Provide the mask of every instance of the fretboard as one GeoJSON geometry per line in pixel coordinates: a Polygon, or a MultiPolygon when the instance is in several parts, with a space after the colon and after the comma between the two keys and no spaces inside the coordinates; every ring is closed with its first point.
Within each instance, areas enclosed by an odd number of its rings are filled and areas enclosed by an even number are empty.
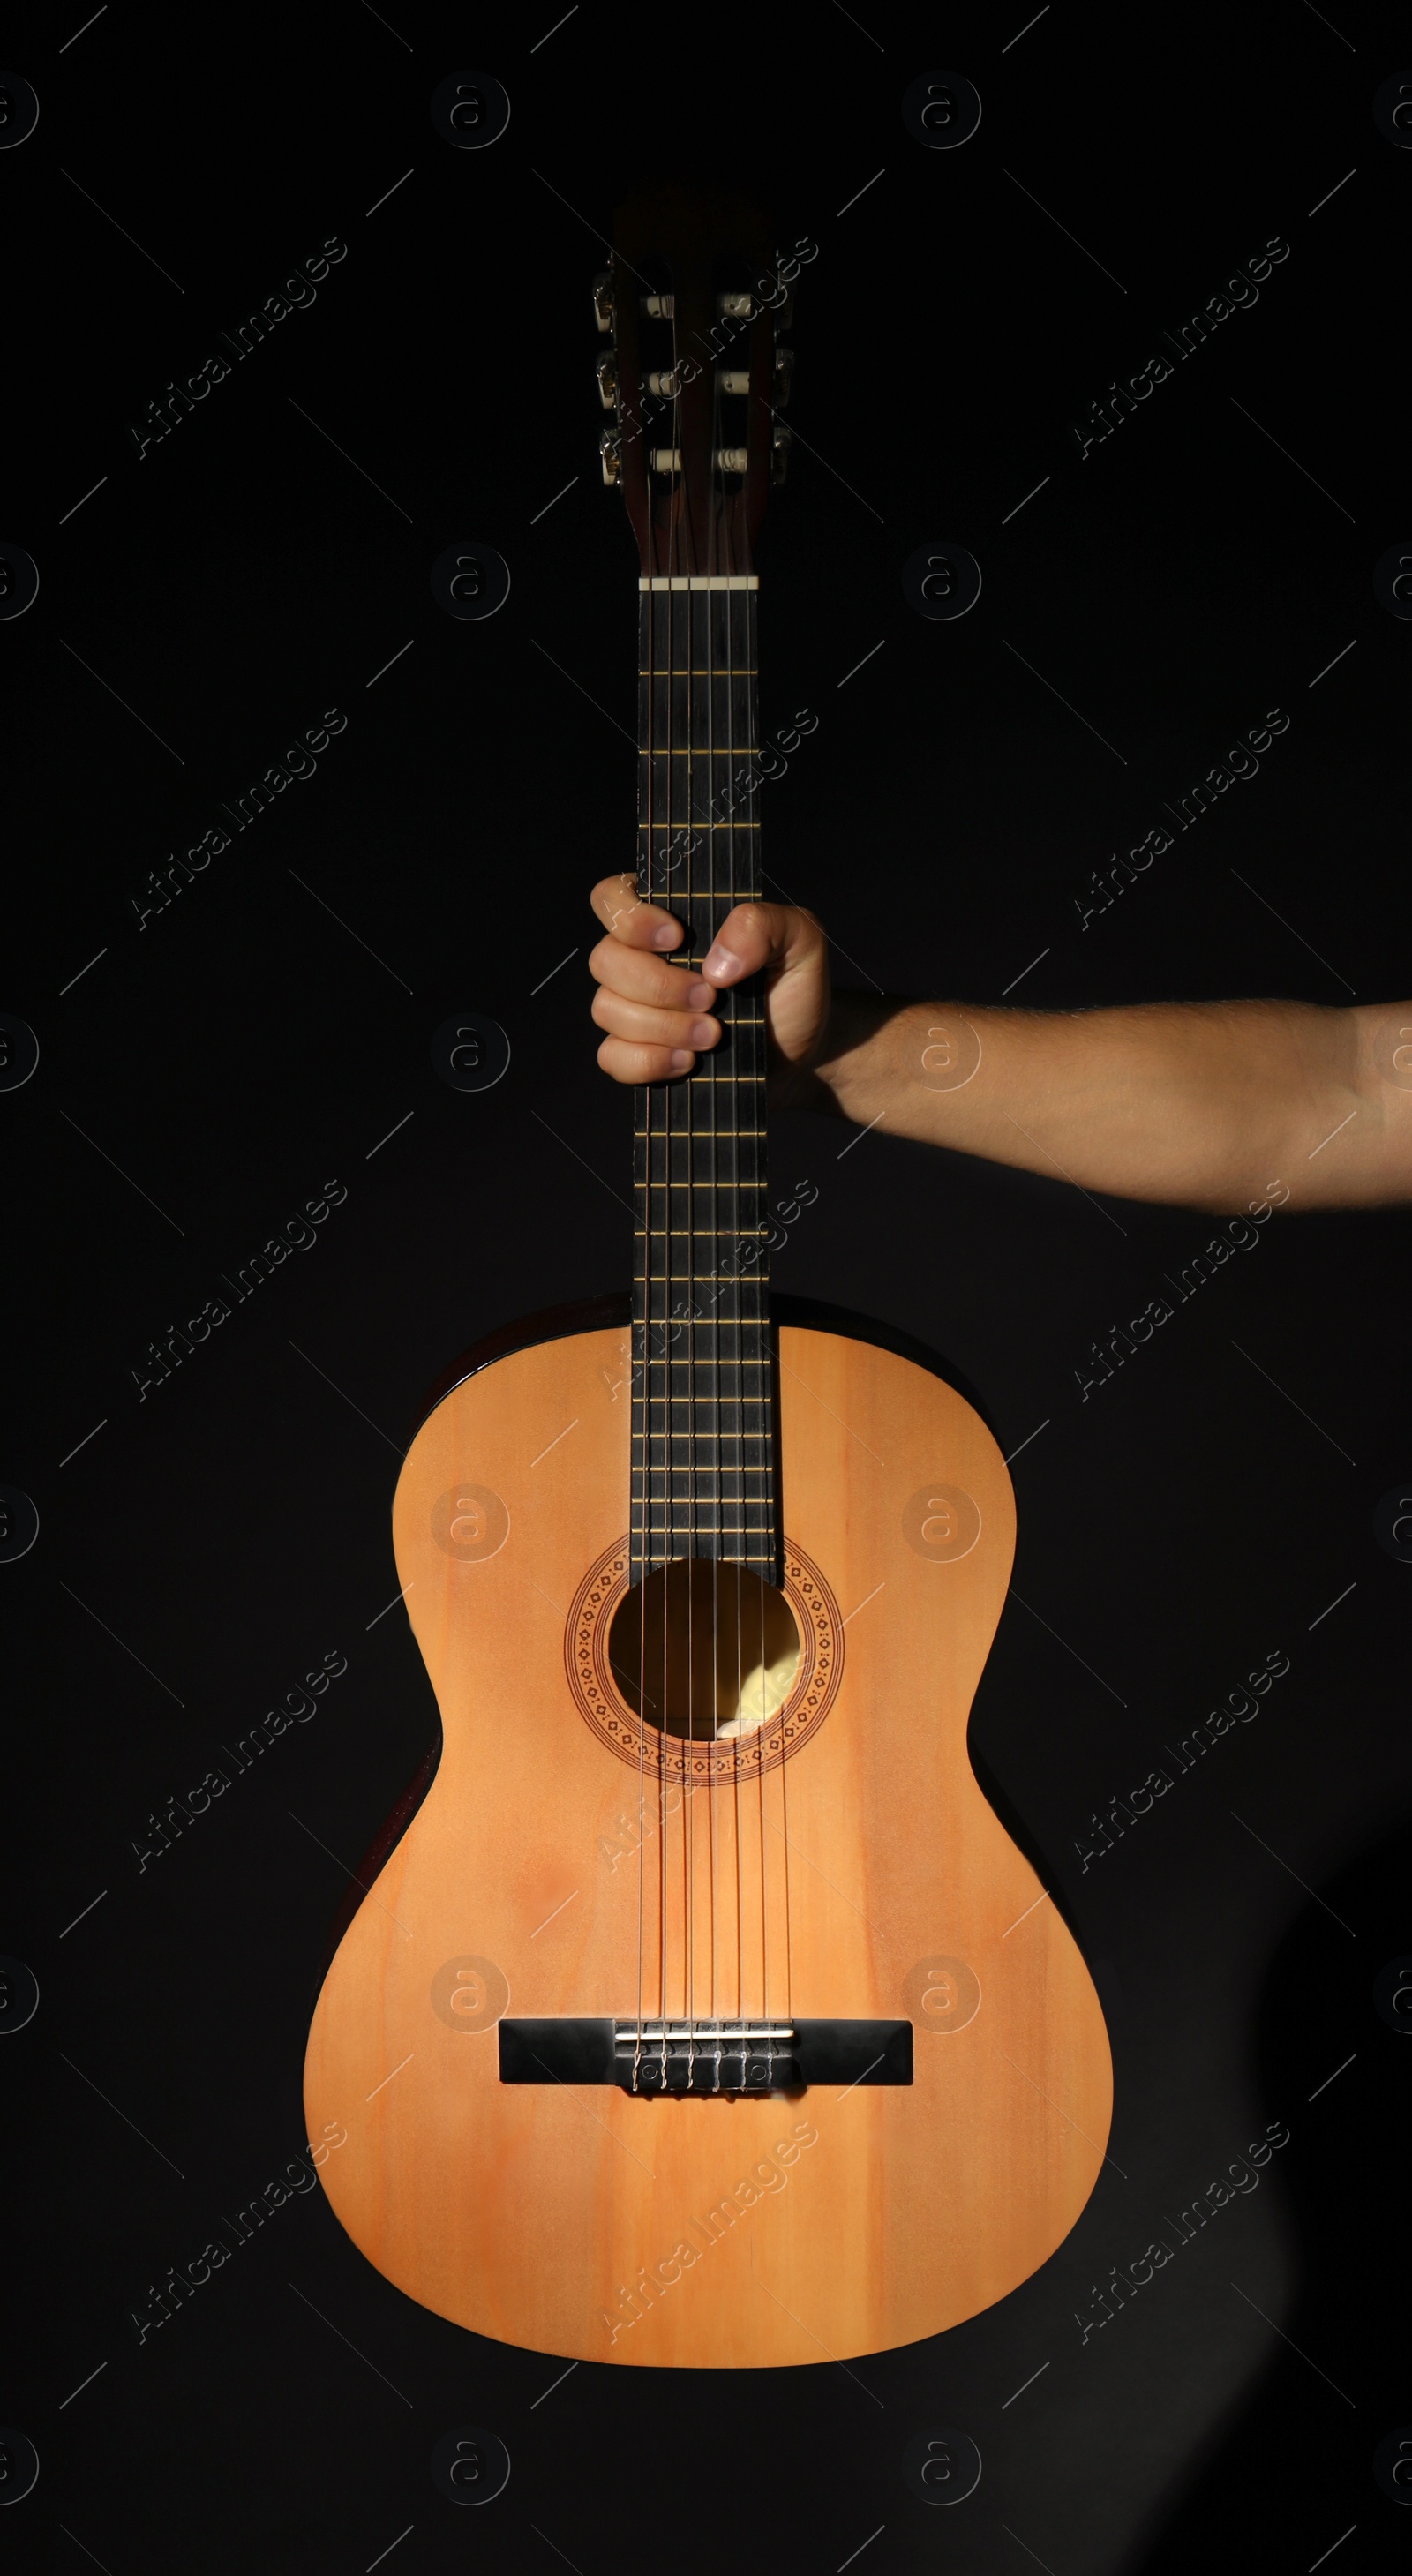
{"type": "MultiPolygon", "coordinates": [[[[768,1324],[764,1001],[759,978],[721,993],[714,1009],[724,1031],[716,1049],[698,1056],[691,1075],[634,1092],[636,1222],[633,1349],[632,1573],[687,1555],[741,1561],[769,1582],[778,1581],[773,1379],[768,1324]]],[[[719,926],[735,904],[760,893],[756,642],[757,590],[739,578],[729,584],[658,580],[640,590],[638,887],[644,897],[672,912],[688,933],[672,964],[698,971],[719,926]]]]}

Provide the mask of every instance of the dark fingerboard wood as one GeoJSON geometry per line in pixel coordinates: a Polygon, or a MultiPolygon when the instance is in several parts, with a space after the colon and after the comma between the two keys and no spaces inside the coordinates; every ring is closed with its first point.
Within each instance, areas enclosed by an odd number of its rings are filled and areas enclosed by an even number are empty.
{"type": "MultiPolygon", "coordinates": [[[[633,1347],[632,1573],[687,1555],[740,1561],[771,1582],[778,1581],[773,1377],[769,1342],[765,1122],[765,1035],[762,978],[720,994],[721,1042],[685,1077],[634,1093],[636,1234],[633,1347]]],[[[672,911],[687,933],[673,966],[696,972],[733,905],[760,892],[755,588],[682,587],[640,590],[638,887],[645,898],[672,911]]]]}

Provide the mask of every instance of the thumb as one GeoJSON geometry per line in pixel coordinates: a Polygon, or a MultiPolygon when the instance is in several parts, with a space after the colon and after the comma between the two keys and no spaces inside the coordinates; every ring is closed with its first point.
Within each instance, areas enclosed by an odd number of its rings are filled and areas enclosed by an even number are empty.
{"type": "Polygon", "coordinates": [[[794,907],[752,901],[735,907],[722,925],[700,969],[705,979],[722,989],[770,965],[786,973],[797,966],[812,962],[824,945],[824,934],[812,916],[794,907]]]}
{"type": "Polygon", "coordinates": [[[790,1065],[804,1064],[818,1044],[827,1021],[829,1005],[828,951],[825,933],[813,915],[797,907],[754,902],[737,906],[723,923],[700,970],[709,984],[723,990],[762,970],[766,971],[768,1032],[775,1052],[790,1065]]]}

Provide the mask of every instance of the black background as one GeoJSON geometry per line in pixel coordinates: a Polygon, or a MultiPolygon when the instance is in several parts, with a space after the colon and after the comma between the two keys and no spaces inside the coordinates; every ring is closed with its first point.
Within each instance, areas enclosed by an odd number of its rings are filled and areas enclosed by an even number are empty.
{"type": "Polygon", "coordinates": [[[437,1372],[496,1322],[627,1281],[627,1102],[595,1072],[584,968],[591,880],[630,861],[636,564],[621,507],[598,483],[589,283],[615,203],[646,162],[753,180],[816,254],[799,289],[794,460],[762,546],[764,721],[820,720],[763,805],[767,870],[829,925],[841,981],[1046,1008],[1235,994],[1392,1001],[1405,987],[1406,786],[1399,737],[1412,635],[1374,600],[1372,564],[1409,530],[1402,381],[1411,160],[1374,129],[1372,93],[1399,65],[1392,10],[1067,14],[1006,12],[736,11],[534,14],[251,9],[232,21],[18,16],[8,41],[43,113],[0,170],[9,205],[7,525],[41,568],[38,601],[0,634],[10,713],[6,1006],[39,1033],[38,1073],[4,1101],[12,1360],[2,1476],[37,1500],[39,1542],[0,1576],[14,1620],[5,1945],[39,1975],[40,2010],[10,2047],[13,2307],[0,2412],[38,2444],[42,2477],[4,2528],[31,2566],[365,2569],[606,2569],[654,2552],[799,2570],[1101,2571],[1186,2569],[1237,2543],[1265,2569],[1386,2564],[1405,2531],[1370,2462],[1412,2397],[1385,2352],[1405,2057],[1371,2003],[1375,1971],[1409,1950],[1397,1625],[1412,1575],[1374,1540],[1374,1507],[1410,1466],[1401,1366],[1409,1239],[1402,1215],[1301,1215],[1295,1168],[1289,1208],[1086,1401],[1076,1367],[1208,1239],[1211,1221],[936,1154],[799,1115],[775,1123],[776,1182],[816,1181],[775,1283],[883,1317],[949,1355],[1016,1456],[1017,1582],[977,1700],[972,1745],[1046,1859],[1099,1980],[1116,2052],[1113,2158],[1077,2228],[1037,2278],[961,2330],[863,2365],[734,2377],[581,2367],[553,2392],[555,2360],[482,2342],[419,2310],[369,2268],[313,2193],[138,2347],[128,2313],[300,2148],[303,2041],[319,1957],[346,1875],[436,1731],[435,1706],[395,1592],[387,1513],[401,1444],[437,1372]],[[349,1192],[301,1255],[142,1401],[132,1373],[146,1346],[335,1176],[349,1192]],[[318,1714],[141,1869],[145,1819],[332,1648],[349,1660],[318,1714]],[[1274,1649],[1292,1664],[1269,1698],[1110,1853],[1081,1868],[1086,1821],[1274,1649]],[[1275,2120],[1291,2134],[1260,2182],[1086,2345],[1091,2288],[1275,2120]],[[125,427],[330,236],[348,246],[317,292],[141,461],[125,427]],[[1273,236],[1290,256],[1117,433],[1081,460],[1068,426],[1273,236]],[[349,721],[302,782],[139,931],[132,896],[329,707],[349,721]],[[1074,897],[1272,707],[1290,724],[1244,783],[1082,931],[1074,897]],[[902,130],[902,89],[940,67],[970,75],[985,115],[962,151],[926,152],[902,130]],[[499,548],[513,588],[494,619],[455,624],[431,601],[429,565],[458,538],[499,548]],[[498,74],[514,113],[493,149],[458,153],[431,130],[431,89],[470,67],[498,74]],[[901,596],[904,559],[942,538],[972,549],[985,586],[960,622],[923,623],[901,596]],[[962,2507],[928,2511],[901,2478],[907,2441],[937,2424],[969,2431],[985,2470],[962,2507]],[[507,2443],[511,2483],[473,2518],[432,2486],[435,2441],[471,2422],[507,2443]],[[507,1030],[510,1072],[478,1097],[437,1079],[431,1033],[468,1008],[507,1030]]]}

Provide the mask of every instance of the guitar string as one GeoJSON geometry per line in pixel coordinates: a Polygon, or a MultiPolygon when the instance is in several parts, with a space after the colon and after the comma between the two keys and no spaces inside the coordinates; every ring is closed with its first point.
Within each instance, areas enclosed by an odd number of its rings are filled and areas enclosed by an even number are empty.
{"type": "MultiPolygon", "coordinates": [[[[721,1574],[724,1475],[721,1409],[719,1311],[721,1254],[717,1184],[719,1049],[711,1051],[708,1068],[712,1229],[710,1234],[713,1301],[711,1325],[712,1421],[709,1435],[712,1449],[715,1535],[711,1551],[711,1675],[705,1758],[708,1782],[714,1783],[718,1723],[721,1574]]],[[[715,939],[719,906],[714,841],[709,825],[714,814],[714,591],[701,594],[707,693],[707,896],[708,934],[701,951],[702,963],[715,939]]],[[[723,497],[713,464],[711,521],[706,559],[708,572],[718,570],[716,537],[723,520],[723,497]]],[[[711,2014],[715,2017],[715,1938],[714,1816],[708,1813],[712,1859],[712,1981],[711,2014]]],[[[711,433],[713,457],[718,445],[719,400],[713,383],[711,433]]],[[[719,2036],[716,2045],[716,2083],[719,2088],[721,2051],[719,2036]]],[[[714,1799],[714,1784],[708,1790],[708,1803],[714,1799]]],[[[692,1419],[694,1426],[697,1408],[693,1402],[692,1419]]]]}
{"type": "MultiPolygon", "coordinates": [[[[651,1395],[650,1334],[652,1212],[653,1098],[650,1084],[639,1090],[643,1187],[641,1194],[642,1234],[641,1325],[634,1333],[634,1358],[640,1371],[637,1477],[637,1559],[640,1635],[638,1691],[638,1935],[637,2024],[634,2057],[633,2088],[638,2090],[643,2046],[643,2011],[646,1807],[645,1803],[647,1700],[645,1681],[646,1645],[646,1589],[650,1519],[651,1395]]],[[[650,589],[640,596],[639,629],[646,642],[646,718],[639,735],[646,743],[646,902],[652,897],[653,752],[655,707],[655,593],[650,589]]],[[[630,1526],[628,1572],[632,1580],[634,1551],[630,1526]]],[[[643,894],[639,853],[639,896],[643,894]]]]}
{"type": "MultiPolygon", "coordinates": [[[[721,1215],[719,1192],[719,1060],[719,1048],[711,1048],[709,1071],[711,1138],[711,1287],[711,1412],[716,1460],[716,1529],[721,1521],[721,1215]]],[[[721,1699],[721,1545],[711,1558],[711,1727],[706,1738],[706,1841],[711,1859],[711,2021],[720,2022],[716,2006],[716,1737],[721,1699]]],[[[716,792],[716,631],[710,609],[715,590],[703,591],[703,627],[706,631],[706,825],[714,815],[716,792]]],[[[711,829],[705,829],[711,882],[711,944],[716,940],[716,852],[711,829]]],[[[721,2089],[721,2033],[716,2026],[716,2093],[721,2089]]]]}
{"type": "MultiPolygon", "coordinates": [[[[689,1185],[685,1191],[688,1258],[684,1264],[687,1367],[688,1544],[684,1564],[686,1599],[686,1657],[685,1736],[680,1761],[684,1924],[683,1953],[684,2016],[687,2022],[687,2087],[690,2091],[694,2049],[693,2003],[694,1935],[690,1762],[694,1723],[693,1697],[695,1682],[694,1579],[697,1509],[695,1319],[693,1193],[689,1185]]],[[[683,694],[685,730],[683,749],[688,812],[692,763],[695,592],[682,593],[687,656],[683,694]]],[[[686,954],[696,947],[697,899],[689,831],[686,844],[686,954]]],[[[674,453],[680,451],[681,427],[677,329],[674,309],[672,332],[673,403],[670,432],[674,453]]],[[[689,1079],[685,1084],[685,1142],[682,1154],[689,1183],[694,1167],[693,1092],[689,1079]]],[[[674,765],[669,763],[669,793],[673,810],[672,833],[676,831],[674,765]]],[[[685,476],[674,477],[674,493],[680,488],[682,515],[687,509],[685,476]]],[[[695,561],[695,548],[687,545],[686,554],[695,561]]],[[[694,981],[695,967],[684,970],[694,981]]]]}
{"type": "MultiPolygon", "coordinates": [[[[787,2025],[792,2019],[792,1950],[790,1918],[787,1821],[787,1765],[783,1726],[783,1697],[777,1711],[771,1712],[766,1686],[765,1627],[765,1594],[761,1591],[761,1848],[766,1852],[765,1756],[768,1730],[776,1714],[780,1718],[779,1802],[781,1829],[780,1869],[783,1921],[785,1998],[783,2016],[787,2025]]],[[[773,1325],[767,1321],[761,1327],[761,1430],[762,1488],[768,1488],[772,1554],[777,1561],[782,1552],[783,1495],[779,1488],[775,1434],[776,1379],[773,1361],[773,1325]]],[[[762,987],[762,1009],[757,1046],[762,1103],[767,1093],[769,1038],[767,1000],[762,987]]],[[[751,662],[759,673],[759,594],[747,593],[751,662]]],[[[760,683],[756,677],[756,733],[760,732],[760,683]]],[[[776,1560],[767,1568],[771,1578],[784,1569],[776,1560]]],[[[773,2048],[767,2041],[767,2062],[772,2073],[773,2048]]],[[[760,872],[758,831],[755,837],[758,877],[760,872]]],[[[763,877],[757,889],[763,899],[763,877]]],[[[771,1222],[768,1239],[772,1245],[773,1226],[771,1222]]],[[[761,1210],[762,1224],[768,1211],[761,1210]]]]}
{"type": "MultiPolygon", "coordinates": [[[[739,1974],[740,1990],[738,2009],[742,2023],[750,2019],[746,1973],[745,1867],[739,1787],[747,1746],[744,1718],[744,1630],[746,1611],[745,1566],[738,1560],[735,1571],[735,1637],[736,1651],[735,1740],[739,1974]]],[[[736,593],[725,593],[725,618],[729,664],[727,845],[732,908],[739,898],[735,718],[740,661],[736,593]]],[[[746,1338],[744,1311],[754,1280],[745,1274],[740,1149],[740,1049],[743,1042],[736,988],[732,988],[732,1071],[736,1149],[734,1160],[735,1266],[737,1281],[737,1348],[743,1354],[746,1338]]],[[[737,1406],[737,1451],[741,1472],[736,1481],[744,1494],[746,1453],[744,1400],[737,1406]]],[[[741,2038],[741,2088],[748,2081],[748,2049],[741,2038]]],[[[742,1365],[738,1382],[743,1400],[744,1372],[742,1365]]]]}
{"type": "MultiPolygon", "coordinates": [[[[659,1885],[658,1963],[661,2089],[665,2093],[667,2076],[666,2014],[667,2008],[669,1732],[672,1714],[668,1701],[672,1522],[672,1425],[670,1317],[674,1229],[672,1180],[674,1099],[669,1078],[663,1084],[666,1270],[663,1288],[662,1354],[663,1404],[662,1666],[658,1773],[659,1885]]],[[[676,683],[675,591],[666,591],[666,823],[667,839],[664,893],[670,909],[671,801],[676,683]]],[[[669,477],[667,567],[669,578],[675,575],[677,544],[677,488],[675,476],[669,477]]],[[[675,413],[668,415],[668,436],[675,436],[675,413]]]]}
{"type": "MultiPolygon", "coordinates": [[[[716,1373],[716,1555],[711,1563],[711,1598],[714,1602],[714,1639],[711,1643],[711,1744],[716,1744],[717,1711],[721,1702],[719,1599],[721,1592],[721,1535],[724,1531],[724,1447],[724,1408],[721,1404],[721,1295],[724,1291],[724,1241],[721,1237],[721,1202],[716,1128],[720,1128],[716,1083],[727,1092],[727,1114],[732,1125],[732,1178],[739,1168],[739,1101],[732,1057],[722,1078],[718,1047],[711,1056],[711,1245],[714,1249],[714,1349],[716,1373]]],[[[727,739],[729,743],[729,698],[732,694],[732,631],[728,631],[732,592],[706,592],[706,634],[711,662],[711,794],[706,811],[712,823],[716,814],[716,630],[714,626],[714,600],[721,597],[721,635],[727,667],[727,739]]],[[[716,835],[711,831],[711,941],[716,937],[716,915],[722,907],[716,889],[716,835]]],[[[734,862],[731,836],[727,831],[727,910],[734,900],[734,862]]],[[[711,414],[711,446],[719,446],[719,400],[716,396],[711,414]]],[[[739,1738],[732,1748],[732,1771],[739,1756],[739,1738]]],[[[739,1966],[737,1962],[737,2014],[739,2018],[739,1966]]],[[[745,2043],[742,2039],[742,2071],[745,2075],[745,2043]]],[[[739,1326],[733,1336],[739,1353],[739,1326]]],[[[723,1579],[729,1603],[729,1576],[723,1579]]],[[[737,1576],[737,1610],[739,1614],[739,1580],[737,1576]]],[[[733,1377],[739,1384],[739,1367],[733,1377]]]]}
{"type": "MultiPolygon", "coordinates": [[[[671,1359],[675,1335],[670,1291],[672,1248],[678,1228],[674,1213],[674,1177],[681,1112],[678,1092],[669,1079],[664,1086],[666,1242],[667,1252],[663,1300],[664,1437],[663,1441],[662,1688],[659,1803],[660,1847],[660,1942],[661,2090],[666,2093],[669,2063],[667,2029],[671,1927],[669,1799],[673,1721],[681,1723],[668,1695],[675,1683],[671,1654],[676,1527],[673,1462],[676,1449],[671,1359]]],[[[671,909],[675,793],[672,779],[678,753],[677,591],[667,591],[667,741],[665,803],[667,846],[665,895],[671,909]]],[[[673,467],[669,473],[668,574],[674,579],[679,570],[683,483],[673,467]]],[[[666,423],[671,453],[674,458],[681,426],[676,395],[666,423]]],[[[690,1559],[687,1563],[687,1707],[690,1699],[690,1559]]],[[[691,1271],[690,1216],[688,1212],[684,1272],[691,1271]]],[[[675,312],[671,323],[673,381],[677,364],[675,312]]],[[[688,939],[690,919],[690,868],[688,859],[687,901],[688,939]]]]}

